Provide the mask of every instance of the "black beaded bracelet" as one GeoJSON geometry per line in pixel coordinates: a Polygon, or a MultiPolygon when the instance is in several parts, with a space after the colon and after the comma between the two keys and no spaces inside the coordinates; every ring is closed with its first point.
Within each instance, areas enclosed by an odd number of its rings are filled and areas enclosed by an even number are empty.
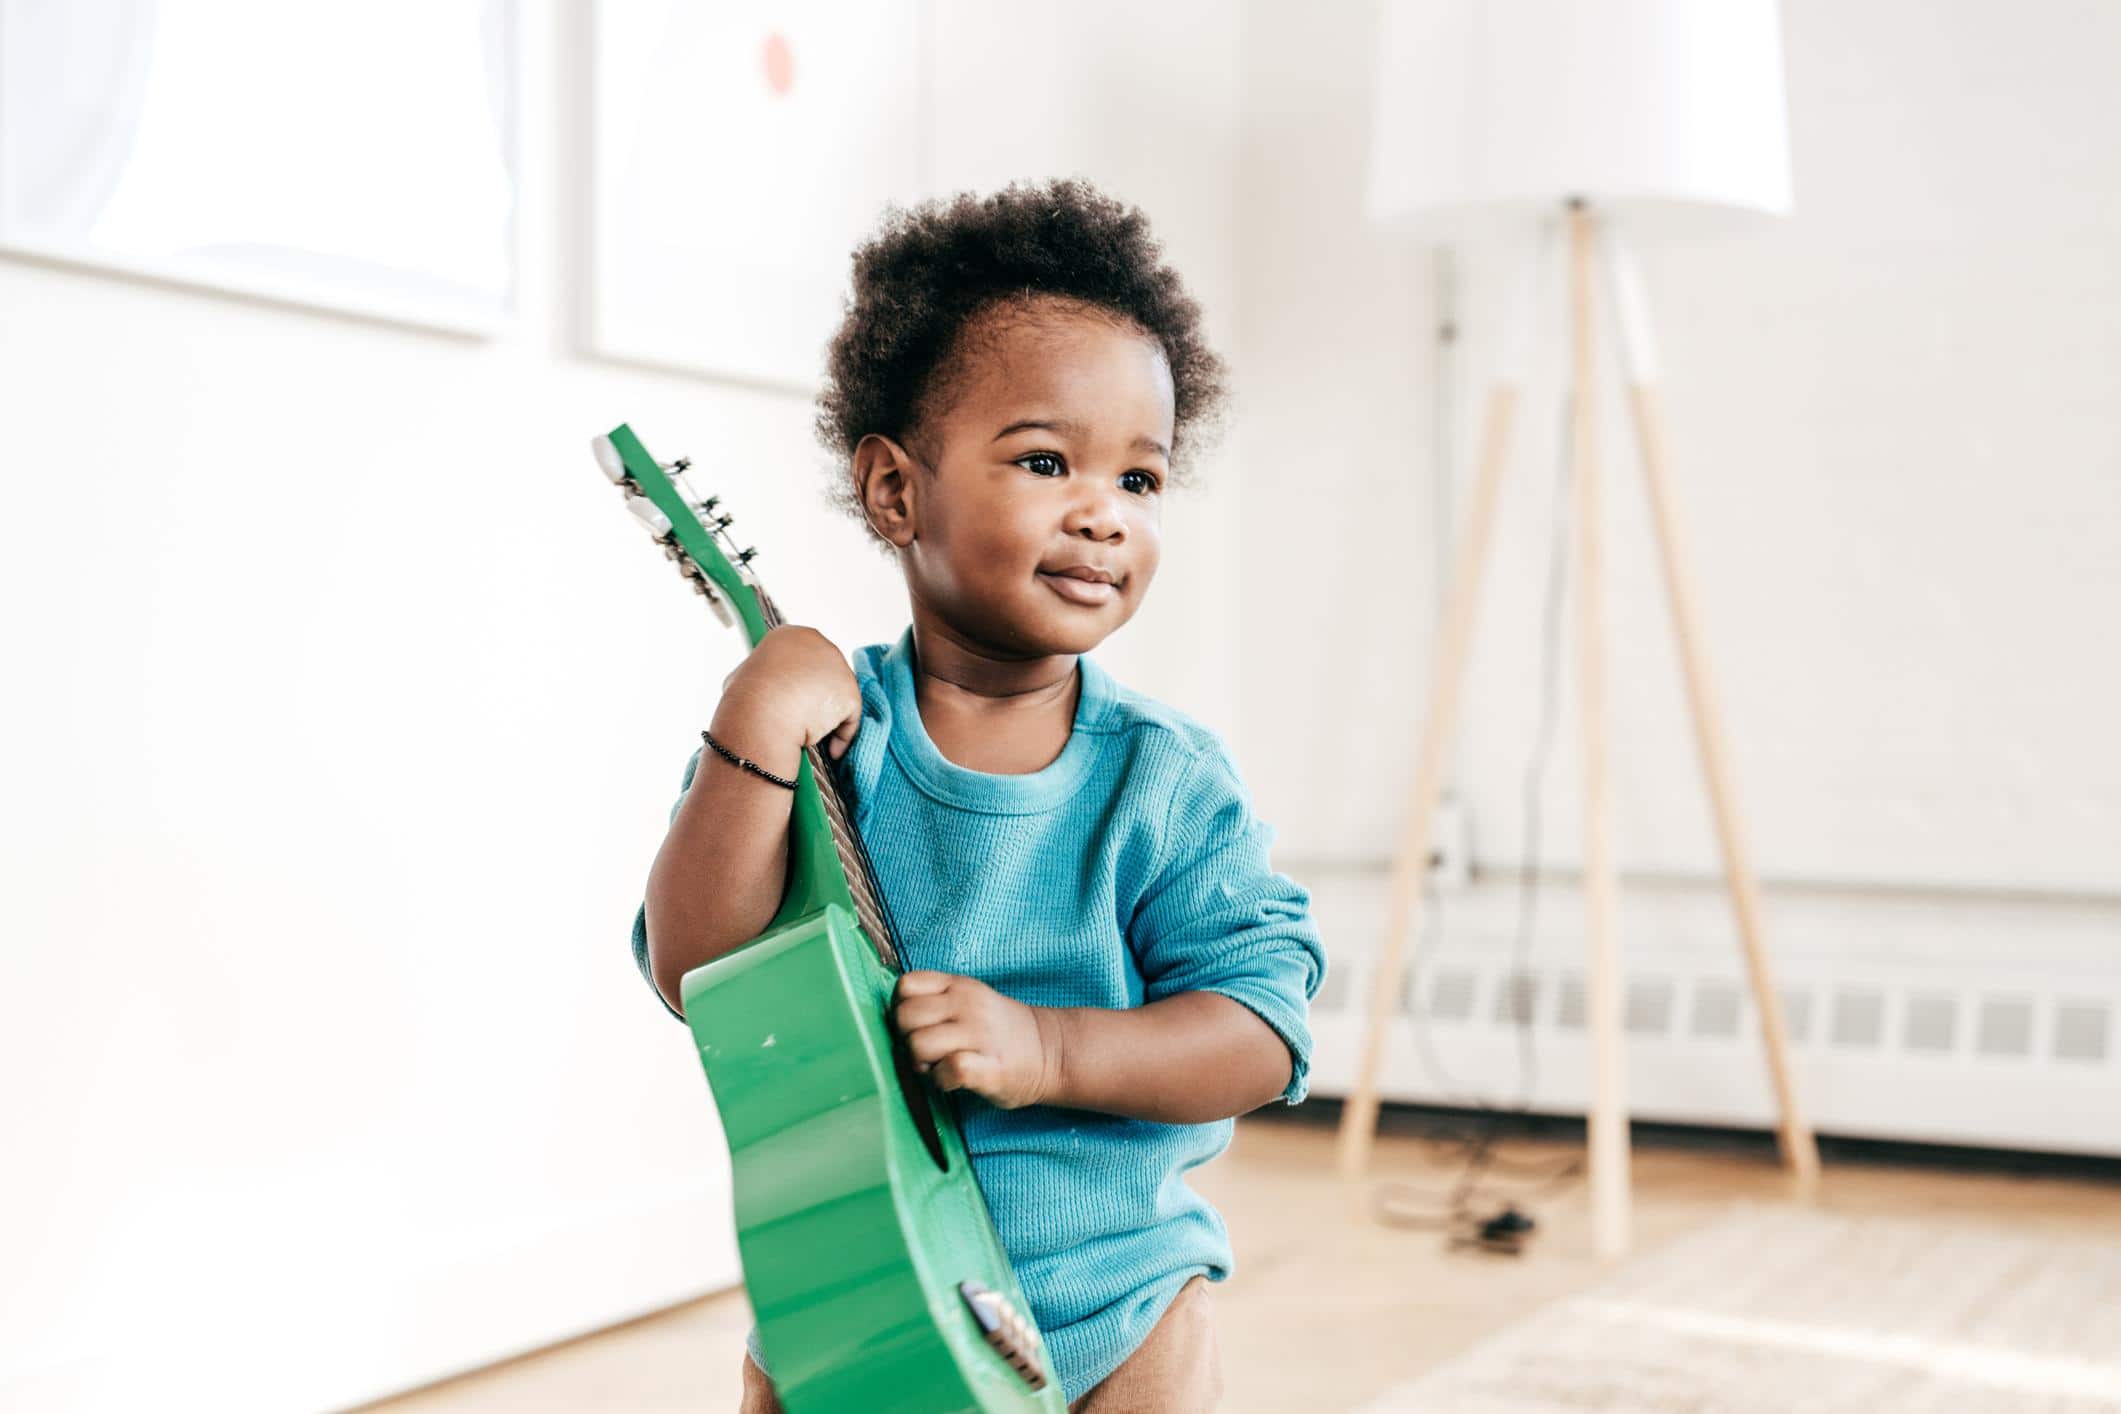
{"type": "Polygon", "coordinates": [[[797,781],[781,777],[765,770],[754,762],[736,755],[720,743],[714,740],[709,732],[703,728],[701,734],[707,745],[730,762],[775,784],[791,790],[797,789],[797,781]]]}

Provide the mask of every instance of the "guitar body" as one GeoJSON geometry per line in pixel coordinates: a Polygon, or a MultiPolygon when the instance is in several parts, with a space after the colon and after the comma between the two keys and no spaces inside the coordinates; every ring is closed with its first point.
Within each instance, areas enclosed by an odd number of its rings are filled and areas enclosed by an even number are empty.
{"type": "MultiPolygon", "coordinates": [[[[988,1212],[949,1100],[916,1072],[887,1019],[899,956],[879,890],[825,759],[805,749],[792,802],[789,882],[780,912],[762,935],[683,976],[683,1010],[718,1107],[731,1154],[738,1247],[771,1378],[789,1414],[942,1414],[946,1411],[1066,1411],[988,1212]]],[[[731,518],[711,516],[719,498],[692,499],[623,425],[595,443],[599,462],[679,567],[726,620],[733,606],[754,645],[777,621],[770,600],[724,556],[716,540],[731,518]]]]}
{"type": "MultiPolygon", "coordinates": [[[[684,1008],[723,1120],[734,1167],[736,1226],[747,1284],[774,1384],[791,1411],[921,1411],[1061,1408],[1053,1385],[1049,1405],[988,1344],[957,1289],[964,1278],[1021,1300],[948,1108],[932,1099],[928,1127],[907,1101],[885,1012],[893,980],[843,907],[831,905],[790,920],[684,978],[684,1008]]],[[[913,1094],[928,1091],[926,1079],[913,1078],[913,1094]]]]}

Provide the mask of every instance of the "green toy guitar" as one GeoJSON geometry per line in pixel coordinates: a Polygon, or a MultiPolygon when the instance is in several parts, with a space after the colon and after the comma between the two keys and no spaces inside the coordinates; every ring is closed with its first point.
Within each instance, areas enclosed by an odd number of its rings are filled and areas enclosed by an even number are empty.
{"type": "MultiPolygon", "coordinates": [[[[760,1339],[778,1394],[790,1414],[942,1414],[946,1411],[1041,1411],[1064,1414],[1065,1405],[977,1184],[952,1107],[915,1068],[887,1016],[901,955],[881,890],[827,759],[811,746],[803,751],[792,805],[789,879],[782,907],[765,933],[682,977],[682,1007],[721,1115],[732,1159],[737,1241],[760,1339]]],[[[626,493],[626,504],[726,626],[739,621],[753,646],[783,620],[748,566],[756,550],[722,552],[730,518],[717,496],[698,497],[684,478],[688,462],[658,463],[624,424],[592,442],[598,465],[626,493]]]]}

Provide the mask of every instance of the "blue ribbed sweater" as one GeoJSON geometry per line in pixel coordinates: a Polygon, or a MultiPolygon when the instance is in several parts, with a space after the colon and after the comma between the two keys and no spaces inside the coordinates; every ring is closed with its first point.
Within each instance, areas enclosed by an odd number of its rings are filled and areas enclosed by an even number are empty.
{"type": "MultiPolygon", "coordinates": [[[[1072,732],[1059,757],[1038,772],[1010,775],[967,770],[944,757],[926,732],[917,705],[911,628],[893,645],[866,645],[852,659],[862,698],[862,722],[845,762],[856,820],[899,932],[906,966],[972,975],[1019,1001],[1036,1006],[1129,1008],[1191,990],[1222,993],[1256,1012],[1287,1043],[1292,1060],[1286,1103],[1304,1098],[1310,1049],[1306,1010],[1326,967],[1306,890],[1269,865],[1273,828],[1258,820],[1221,736],[1182,713],[1117,684],[1088,654],[1078,656],[1081,686],[1072,732]]],[[[1226,1149],[1234,1123],[1168,1124],[1041,1105],[1003,1111],[967,1093],[959,1096],[964,1137],[994,1220],[1069,1400],[1081,1397],[1136,1348],[1192,1274],[1223,1281],[1235,1267],[1223,1220],[1185,1181],[1186,1172],[1226,1149]]],[[[648,976],[644,910],[632,930],[636,962],[648,976]]],[[[701,760],[697,749],[685,768],[680,800],[701,760]]]]}

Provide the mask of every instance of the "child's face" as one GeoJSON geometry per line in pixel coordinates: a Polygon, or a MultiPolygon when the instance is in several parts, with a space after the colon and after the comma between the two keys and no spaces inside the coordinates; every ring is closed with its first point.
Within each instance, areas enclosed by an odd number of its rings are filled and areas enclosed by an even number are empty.
{"type": "Polygon", "coordinates": [[[924,609],[957,633],[1012,657],[1086,652],[1130,619],[1142,603],[1160,560],[1160,507],[1174,427],[1174,381],[1157,341],[1092,313],[1048,308],[1032,316],[996,319],[971,347],[970,362],[952,405],[927,425],[921,445],[937,459],[931,470],[905,478],[906,520],[892,540],[899,545],[917,615],[924,609]],[[1095,586],[1057,572],[1085,566],[1108,573],[1116,583],[1095,586]]]}

